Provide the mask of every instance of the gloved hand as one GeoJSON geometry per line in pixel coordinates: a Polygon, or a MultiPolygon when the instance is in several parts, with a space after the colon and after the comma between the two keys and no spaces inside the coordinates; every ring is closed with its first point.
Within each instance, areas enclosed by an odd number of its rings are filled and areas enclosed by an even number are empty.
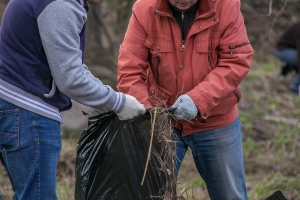
{"type": "Polygon", "coordinates": [[[136,117],[141,114],[145,114],[146,110],[142,104],[134,97],[130,95],[125,94],[126,99],[125,104],[123,108],[120,112],[116,113],[118,116],[120,120],[128,120],[133,118],[136,117]]]}
{"type": "Polygon", "coordinates": [[[174,118],[178,120],[190,120],[195,119],[196,115],[197,117],[198,110],[196,106],[193,101],[188,95],[184,94],[185,95],[181,95],[175,102],[168,110],[169,112],[173,113],[174,118]]]}

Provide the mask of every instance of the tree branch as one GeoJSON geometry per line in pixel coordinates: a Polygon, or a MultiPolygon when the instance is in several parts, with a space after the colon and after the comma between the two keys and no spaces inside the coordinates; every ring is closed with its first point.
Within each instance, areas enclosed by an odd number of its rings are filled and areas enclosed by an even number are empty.
{"type": "Polygon", "coordinates": [[[271,16],[272,12],[272,6],[273,0],[270,0],[269,3],[269,11],[268,16],[271,16]]]}
{"type": "Polygon", "coordinates": [[[102,20],[96,12],[93,12],[93,14],[95,18],[98,22],[101,28],[102,29],[104,34],[108,41],[109,45],[109,47],[111,55],[114,55],[115,51],[114,50],[114,44],[106,27],[106,26],[102,20]]]}
{"type": "MultiPolygon", "coordinates": [[[[277,19],[281,14],[284,10],[287,5],[288,0],[285,0],[284,4],[281,8],[280,10],[275,16],[274,20],[272,22],[271,27],[269,33],[268,43],[270,44],[272,34],[274,25],[277,20],[277,19]]],[[[272,7],[272,3],[271,1],[273,0],[270,0],[270,4],[272,7]]]]}

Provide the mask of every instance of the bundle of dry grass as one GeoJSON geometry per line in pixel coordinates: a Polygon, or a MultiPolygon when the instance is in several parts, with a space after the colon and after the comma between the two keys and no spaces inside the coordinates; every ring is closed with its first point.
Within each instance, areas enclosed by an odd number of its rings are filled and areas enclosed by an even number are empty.
{"type": "Polygon", "coordinates": [[[151,159],[151,154],[152,143],[155,139],[161,146],[161,151],[159,155],[155,155],[157,160],[160,162],[160,166],[162,166],[161,171],[165,173],[166,179],[166,183],[165,188],[161,189],[165,191],[165,195],[161,197],[153,196],[150,198],[156,198],[167,200],[182,200],[186,199],[182,196],[182,190],[179,195],[176,195],[176,182],[175,167],[174,169],[176,156],[175,153],[175,146],[173,130],[172,116],[165,107],[154,107],[149,110],[151,117],[151,136],[148,155],[147,161],[142,182],[143,185],[144,178],[147,170],[149,160],[151,159]]]}

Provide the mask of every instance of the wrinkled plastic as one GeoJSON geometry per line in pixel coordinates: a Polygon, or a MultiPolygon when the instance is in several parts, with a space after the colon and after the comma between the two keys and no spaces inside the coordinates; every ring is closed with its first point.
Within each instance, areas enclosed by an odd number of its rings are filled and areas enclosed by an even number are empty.
{"type": "Polygon", "coordinates": [[[279,190],[278,190],[270,196],[265,199],[266,200],[290,200],[279,190]]]}
{"type": "Polygon", "coordinates": [[[157,134],[153,139],[150,158],[143,185],[141,185],[147,160],[151,135],[151,121],[149,113],[139,117],[132,121],[120,121],[113,111],[96,116],[90,117],[88,123],[88,128],[84,130],[79,140],[77,148],[76,167],[76,175],[75,200],[134,200],[157,199],[173,199],[165,197],[175,195],[175,184],[170,183],[174,176],[171,159],[166,162],[165,158],[169,156],[167,146],[163,145],[157,134]]]}

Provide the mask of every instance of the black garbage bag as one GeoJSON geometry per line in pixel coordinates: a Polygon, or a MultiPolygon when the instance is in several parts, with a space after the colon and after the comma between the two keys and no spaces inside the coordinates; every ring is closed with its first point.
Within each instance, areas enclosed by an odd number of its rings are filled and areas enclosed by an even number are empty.
{"type": "Polygon", "coordinates": [[[173,149],[172,145],[166,145],[159,133],[156,129],[152,142],[151,155],[144,178],[144,173],[148,155],[151,137],[151,116],[149,112],[136,118],[134,121],[120,121],[116,115],[112,112],[106,113],[90,117],[88,121],[88,127],[82,134],[77,146],[76,170],[75,200],[134,200],[157,199],[174,199],[176,191],[176,185],[173,166],[173,154],[168,151],[173,149]]]}
{"type": "Polygon", "coordinates": [[[278,190],[275,192],[270,196],[265,199],[266,200],[290,200],[281,192],[283,191],[278,190]]]}

